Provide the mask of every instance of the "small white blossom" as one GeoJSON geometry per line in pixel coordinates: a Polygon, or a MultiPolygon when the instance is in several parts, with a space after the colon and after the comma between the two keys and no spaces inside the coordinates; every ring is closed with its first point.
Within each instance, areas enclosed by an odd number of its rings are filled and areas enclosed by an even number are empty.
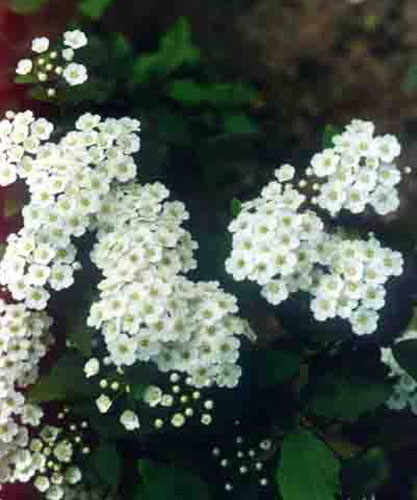
{"type": "Polygon", "coordinates": [[[140,425],[138,417],[136,413],[130,410],[125,410],[120,417],[120,423],[124,426],[126,430],[131,431],[138,429],[140,425]]]}
{"type": "Polygon", "coordinates": [[[33,64],[32,60],[28,59],[23,59],[18,62],[18,64],[16,68],[16,73],[20,75],[26,75],[32,72],[33,64]]]}
{"type": "Polygon", "coordinates": [[[49,39],[46,37],[37,37],[39,38],[35,38],[32,42],[32,51],[38,53],[42,53],[47,51],[49,47],[49,39]]]}

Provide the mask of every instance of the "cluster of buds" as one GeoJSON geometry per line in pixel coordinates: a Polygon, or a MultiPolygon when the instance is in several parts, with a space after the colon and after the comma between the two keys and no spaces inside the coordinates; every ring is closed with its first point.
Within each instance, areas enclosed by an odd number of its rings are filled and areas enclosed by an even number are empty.
{"type": "Polygon", "coordinates": [[[211,424],[213,420],[212,412],[215,405],[213,400],[204,398],[203,395],[204,391],[197,390],[187,383],[187,378],[182,376],[178,372],[174,372],[169,375],[170,386],[166,388],[153,385],[148,387],[144,393],[143,400],[148,407],[166,410],[167,415],[163,418],[159,417],[153,420],[153,426],[157,429],[162,429],[167,424],[177,428],[183,427],[189,419],[198,419],[201,424],[206,426],[211,424]]]}
{"type": "Polygon", "coordinates": [[[79,30],[66,31],[63,36],[62,47],[50,50],[50,40],[46,37],[39,37],[34,39],[31,46],[32,52],[36,55],[32,58],[21,59],[18,63],[16,68],[16,72],[19,76],[16,81],[48,83],[48,87],[46,91],[48,97],[54,98],[56,94],[55,85],[59,79],[63,78],[65,82],[71,86],[75,86],[83,84],[88,78],[86,66],[73,62],[75,51],[87,45],[88,41],[85,33],[79,30]]]}
{"type": "Polygon", "coordinates": [[[63,499],[67,490],[80,482],[82,478],[81,470],[76,464],[81,456],[90,454],[90,448],[86,443],[89,426],[86,421],[78,423],[68,418],[69,409],[65,408],[58,416],[59,426],[47,425],[41,428],[38,433],[30,439],[28,449],[20,451],[21,459],[15,463],[22,473],[26,470],[38,491],[42,493],[47,500],[58,500],[63,499]]]}
{"type": "MultiPolygon", "coordinates": [[[[261,489],[265,489],[271,485],[270,474],[268,469],[270,460],[274,453],[274,445],[272,440],[268,438],[260,439],[246,438],[242,436],[239,430],[235,433],[233,433],[231,445],[225,446],[223,441],[222,446],[216,445],[211,449],[211,453],[218,463],[222,470],[222,476],[224,476],[224,490],[228,492],[232,492],[237,484],[245,478],[256,483],[261,489]]],[[[234,424],[238,429],[240,426],[240,420],[235,420],[234,424]]]]}

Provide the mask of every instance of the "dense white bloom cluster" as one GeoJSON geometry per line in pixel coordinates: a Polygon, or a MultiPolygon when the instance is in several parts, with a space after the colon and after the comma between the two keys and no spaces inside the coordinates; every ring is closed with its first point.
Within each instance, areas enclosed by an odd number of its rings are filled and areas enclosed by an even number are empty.
{"type": "MultiPolygon", "coordinates": [[[[18,61],[16,69],[16,73],[22,76],[26,76],[32,73],[38,81],[51,83],[56,81],[62,76],[65,82],[71,86],[83,84],[88,78],[87,70],[84,65],[73,62],[75,51],[87,45],[88,41],[85,33],[79,30],[72,30],[64,33],[61,49],[50,50],[50,40],[46,37],[40,37],[33,39],[31,49],[37,55],[34,60],[27,58],[18,61]]],[[[52,87],[48,89],[48,96],[53,97],[56,90],[52,87]]]]}
{"type": "Polygon", "coordinates": [[[97,242],[91,254],[91,259],[103,273],[104,279],[98,286],[101,298],[91,307],[88,325],[101,330],[109,353],[109,360],[117,366],[129,366],[138,361],[154,361],[162,372],[176,370],[190,374],[190,384],[199,387],[216,383],[221,386],[234,387],[242,372],[236,363],[240,341],[235,336],[249,332],[247,323],[235,315],[238,310],[235,297],[222,291],[217,282],[206,282],[194,283],[179,275],[197,266],[192,254],[196,246],[188,232],[181,227],[182,222],[189,217],[182,203],[164,201],[169,193],[165,187],[157,183],[143,186],[134,185],[115,190],[103,201],[101,213],[97,217],[97,242]]]}
{"type": "Polygon", "coordinates": [[[80,117],[76,124],[76,130],[69,132],[56,144],[49,142],[41,144],[49,139],[53,129],[52,124],[43,119],[35,120],[31,112],[25,112],[0,122],[0,147],[3,151],[3,162],[0,166],[0,185],[6,185],[15,181],[17,177],[24,178],[30,191],[30,202],[23,208],[24,227],[16,234],[9,236],[4,257],[0,265],[0,283],[7,286],[15,300],[23,301],[29,309],[43,310],[46,306],[52,290],[60,290],[72,286],[74,272],[80,265],[75,261],[76,251],[71,239],[83,235],[91,223],[91,217],[101,209],[102,199],[109,192],[112,181],[128,181],[136,176],[136,166],[132,155],[139,150],[140,144],[137,133],[140,127],[139,122],[128,118],[103,120],[97,115],[86,114],[80,117]]]}
{"type": "Polygon", "coordinates": [[[45,354],[52,341],[48,331],[52,321],[44,312],[35,312],[29,311],[21,304],[6,304],[0,300],[0,483],[9,482],[16,480],[23,481],[29,480],[34,465],[26,460],[28,455],[23,448],[27,447],[29,436],[28,426],[37,427],[43,415],[42,411],[38,406],[26,403],[21,390],[29,385],[34,383],[38,375],[38,363],[45,354]]]}
{"type": "MultiPolygon", "coordinates": [[[[399,365],[393,355],[391,348],[381,348],[381,361],[385,363],[390,369],[390,375],[398,378],[391,396],[386,402],[387,407],[394,410],[402,410],[409,407],[412,413],[417,415],[417,381],[412,377],[403,369],[399,365]]],[[[405,335],[397,339],[396,342],[417,338],[417,330],[408,330],[405,335]]]]}
{"type": "Polygon", "coordinates": [[[262,286],[261,294],[269,303],[276,305],[286,300],[291,293],[301,290],[312,294],[311,309],[317,321],[338,317],[349,320],[355,333],[368,334],[376,331],[379,311],[385,304],[385,290],[384,285],[391,276],[400,276],[403,268],[403,259],[400,253],[383,247],[372,234],[366,241],[348,239],[338,234],[333,235],[326,233],[323,221],[313,212],[303,207],[307,198],[289,183],[295,172],[290,165],[283,165],[276,173],[277,181],[270,182],[262,191],[261,196],[242,205],[242,209],[237,218],[230,223],[229,228],[233,235],[231,256],[226,261],[226,269],[237,280],[249,279],[262,286]]]}
{"type": "Polygon", "coordinates": [[[401,147],[396,137],[392,135],[374,136],[374,123],[355,119],[349,124],[342,134],[334,136],[332,140],[334,146],[314,155],[311,161],[311,166],[308,172],[324,182],[319,187],[317,202],[320,207],[334,216],[344,209],[356,214],[364,211],[368,204],[380,215],[384,215],[397,209],[400,203],[398,193],[397,186],[401,179],[401,171],[394,163],[401,151],[401,147]]]}
{"type": "Polygon", "coordinates": [[[15,466],[12,478],[12,481],[28,482],[30,479],[38,491],[44,494],[46,500],[59,500],[63,498],[67,485],[74,485],[80,482],[82,477],[81,470],[73,464],[75,453],[75,444],[70,440],[62,436],[62,429],[54,426],[44,426],[35,438],[29,439],[25,449],[17,451],[15,457],[15,466]]]}

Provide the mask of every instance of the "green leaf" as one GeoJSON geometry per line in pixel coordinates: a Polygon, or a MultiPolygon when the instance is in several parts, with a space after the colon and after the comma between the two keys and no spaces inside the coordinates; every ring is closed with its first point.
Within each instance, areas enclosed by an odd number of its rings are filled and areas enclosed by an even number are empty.
{"type": "Polygon", "coordinates": [[[36,79],[34,75],[30,74],[26,75],[17,75],[14,80],[15,83],[22,84],[27,84],[36,82],[36,79]]]}
{"type": "Polygon", "coordinates": [[[402,84],[402,90],[406,92],[412,92],[416,90],[417,90],[417,65],[414,64],[409,67],[406,75],[404,80],[402,84]]]}
{"type": "Polygon", "coordinates": [[[226,83],[207,84],[204,92],[204,100],[213,106],[220,108],[230,108],[239,106],[252,104],[259,96],[259,93],[250,85],[240,82],[226,83]]]}
{"type": "Polygon", "coordinates": [[[203,97],[203,91],[201,86],[195,82],[191,80],[175,80],[170,83],[168,91],[168,95],[173,99],[180,101],[184,106],[194,107],[199,105],[203,97]]]}
{"type": "Polygon", "coordinates": [[[112,487],[115,491],[120,483],[122,468],[122,462],[121,457],[115,445],[110,443],[102,443],[92,455],[92,461],[94,469],[102,483],[107,486],[112,487]]]}
{"type": "Polygon", "coordinates": [[[271,350],[250,351],[245,352],[242,356],[244,359],[243,363],[248,365],[248,374],[259,387],[268,387],[279,384],[293,377],[299,372],[300,368],[301,358],[299,354],[294,352],[281,350],[271,350]]]}
{"type": "Polygon", "coordinates": [[[243,114],[238,114],[226,115],[224,119],[224,129],[226,133],[237,134],[252,134],[257,132],[258,130],[257,126],[253,120],[247,115],[242,113],[243,114]]]}
{"type": "Polygon", "coordinates": [[[47,4],[49,0],[9,0],[7,3],[10,9],[19,14],[32,14],[40,10],[43,6],[47,4]]]}
{"type": "Polygon", "coordinates": [[[132,83],[143,83],[148,81],[153,78],[163,78],[167,76],[177,69],[186,64],[196,64],[200,59],[200,53],[197,47],[193,45],[190,26],[188,20],[184,17],[180,17],[172,26],[162,38],[158,51],[150,54],[146,54],[139,56],[134,65],[132,83]]]}
{"type": "Polygon", "coordinates": [[[417,339],[407,339],[394,344],[392,350],[394,357],[400,366],[412,377],[417,381],[417,339]]]}
{"type": "Polygon", "coordinates": [[[160,466],[148,460],[139,460],[139,469],[143,482],[138,489],[136,499],[145,500],[210,500],[208,485],[199,478],[185,470],[175,467],[160,466]]]}
{"type": "Polygon", "coordinates": [[[78,353],[72,352],[68,352],[62,356],[52,368],[48,374],[40,377],[37,382],[28,392],[29,399],[33,402],[58,401],[92,397],[94,389],[94,385],[86,383],[83,369],[84,365],[84,360],[78,353]]]}
{"type": "Polygon", "coordinates": [[[142,401],[144,393],[148,386],[149,385],[145,384],[135,383],[137,384],[133,384],[130,386],[131,394],[133,395],[134,399],[138,401],[142,401]]]}
{"type": "Polygon", "coordinates": [[[378,407],[390,396],[392,390],[392,386],[389,382],[366,379],[355,376],[346,376],[327,374],[314,379],[306,388],[305,399],[307,404],[313,413],[330,418],[352,421],[356,419],[361,415],[378,407]]]}
{"type": "Polygon", "coordinates": [[[283,500],[336,500],[340,494],[340,486],[339,475],[340,465],[333,453],[324,443],[308,430],[299,430],[286,436],[283,441],[279,466],[277,472],[277,483],[283,500]]]}
{"type": "Polygon", "coordinates": [[[101,18],[112,2],[114,0],[81,0],[79,6],[79,10],[84,16],[94,20],[97,20],[101,18]]]}
{"type": "Polygon", "coordinates": [[[169,70],[172,71],[184,64],[194,64],[200,60],[200,50],[193,44],[190,24],[186,17],[180,17],[171,27],[162,38],[161,41],[160,51],[168,64],[169,70]]]}
{"type": "Polygon", "coordinates": [[[341,131],[338,127],[336,127],[328,123],[325,127],[322,140],[323,148],[331,148],[334,146],[333,141],[333,137],[334,137],[342,132],[341,131]]]}
{"type": "Polygon", "coordinates": [[[389,474],[389,466],[385,456],[384,451],[380,448],[376,447],[368,450],[362,455],[344,461],[342,468],[341,475],[344,493],[349,496],[352,500],[361,500],[363,496],[371,494],[375,492],[388,480],[389,474]]]}
{"type": "Polygon", "coordinates": [[[233,218],[236,218],[239,214],[241,210],[242,206],[242,204],[240,200],[236,198],[232,198],[231,202],[230,203],[230,211],[233,218]]]}

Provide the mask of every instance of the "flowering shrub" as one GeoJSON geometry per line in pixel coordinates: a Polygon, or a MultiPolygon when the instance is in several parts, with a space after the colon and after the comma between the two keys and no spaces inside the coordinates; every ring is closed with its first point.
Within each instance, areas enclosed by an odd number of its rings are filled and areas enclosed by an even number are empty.
{"type": "MultiPolygon", "coordinates": [[[[0,483],[29,482],[46,500],[120,498],[261,498],[306,499],[369,498],[388,480],[388,447],[372,434],[365,443],[348,437],[357,420],[396,418],[405,408],[416,414],[417,374],[413,361],[416,344],[414,324],[394,331],[389,339],[380,334],[395,287],[400,287],[407,267],[406,249],[392,247],[389,240],[369,230],[356,232],[345,226],[343,217],[357,218],[364,212],[384,216],[399,208],[401,182],[412,169],[399,167],[400,144],[394,135],[377,136],[372,122],[356,119],[313,156],[305,171],[288,164],[281,165],[257,198],[233,204],[233,220],[227,225],[232,237],[231,253],[220,262],[229,275],[201,277],[201,249],[192,235],[192,216],[182,202],[169,199],[181,190],[169,189],[160,181],[148,182],[142,170],[142,124],[139,115],[106,117],[87,107],[74,121],[39,118],[31,111],[8,111],[0,124],[0,186],[24,182],[27,190],[21,229],[8,236],[0,265],[0,280],[5,296],[0,302],[0,483]],[[247,293],[269,320],[286,316],[285,306],[299,316],[296,332],[290,329],[268,345],[263,345],[262,328],[246,309],[247,302],[235,282],[257,282],[262,300],[258,301],[258,288],[247,293]],[[308,324],[335,328],[322,338],[308,334],[308,324]],[[56,357],[48,370],[43,360],[54,348],[56,357]]],[[[66,100],[57,90],[87,84],[91,71],[73,61],[74,51],[89,46],[88,36],[79,29],[66,31],[59,49],[45,36],[34,38],[31,48],[35,58],[19,60],[16,71],[21,77],[35,76],[36,84],[47,82],[47,97],[66,100]]],[[[158,53],[144,58],[136,68],[136,76],[163,70],[160,65],[170,45],[165,38],[158,53]]],[[[198,51],[190,47],[181,64],[194,61],[198,51]]],[[[183,83],[170,91],[190,93],[193,84],[183,83]]]]}

